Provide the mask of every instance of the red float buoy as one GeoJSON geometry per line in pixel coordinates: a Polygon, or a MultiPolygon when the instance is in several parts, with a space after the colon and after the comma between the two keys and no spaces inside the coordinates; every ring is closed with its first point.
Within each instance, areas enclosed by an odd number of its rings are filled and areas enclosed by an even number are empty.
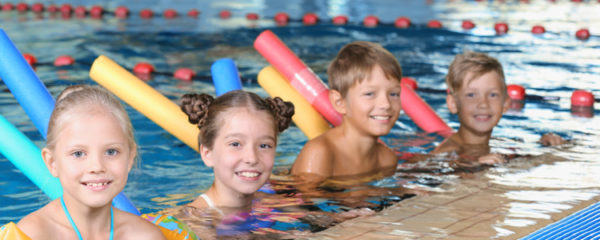
{"type": "Polygon", "coordinates": [[[317,23],[319,19],[318,16],[314,13],[307,13],[303,16],[302,20],[304,25],[313,25],[317,23]]]}
{"type": "Polygon", "coordinates": [[[2,10],[5,11],[12,11],[14,7],[12,3],[4,3],[6,4],[2,5],[2,10]]]}
{"type": "Polygon", "coordinates": [[[475,24],[470,20],[463,20],[462,25],[461,25],[464,30],[470,30],[474,28],[475,26],[475,24]]]}
{"type": "Polygon", "coordinates": [[[504,22],[499,22],[494,25],[494,28],[496,32],[497,33],[495,34],[502,35],[507,33],[509,29],[508,25],[504,22]]]}
{"type": "Polygon", "coordinates": [[[51,13],[55,13],[59,11],[59,9],[56,5],[52,4],[50,4],[49,6],[48,4],[47,11],[51,13]]]}
{"type": "Polygon", "coordinates": [[[85,17],[85,16],[87,12],[87,8],[86,10],[85,6],[77,6],[74,10],[75,16],[81,18],[85,17]]]}
{"type": "Polygon", "coordinates": [[[23,55],[23,56],[30,66],[34,66],[37,62],[37,59],[32,54],[26,53],[24,54],[23,55]]]}
{"type": "Polygon", "coordinates": [[[427,23],[427,27],[432,28],[442,28],[442,23],[440,21],[436,20],[431,20],[427,23]]]}
{"type": "Polygon", "coordinates": [[[590,33],[588,29],[583,28],[583,29],[578,30],[575,35],[576,35],[577,38],[581,40],[586,40],[590,37],[590,33]]]}
{"type": "Polygon", "coordinates": [[[167,9],[163,12],[163,16],[168,19],[171,19],[177,17],[178,14],[176,10],[172,9],[167,9]]]}
{"type": "Polygon", "coordinates": [[[525,88],[519,85],[513,84],[511,84],[507,86],[507,93],[510,99],[515,100],[524,100],[525,98],[525,88]]]}
{"type": "Polygon", "coordinates": [[[347,23],[348,22],[348,18],[346,16],[342,15],[337,15],[339,16],[335,16],[332,20],[332,23],[336,25],[343,25],[347,23]]]}
{"type": "Polygon", "coordinates": [[[33,12],[40,13],[44,11],[44,5],[41,3],[35,3],[31,5],[31,9],[33,12]]]}
{"type": "Polygon", "coordinates": [[[259,15],[256,13],[247,13],[246,15],[246,19],[251,20],[257,20],[259,19],[259,15]]]}
{"type": "Polygon", "coordinates": [[[191,17],[195,18],[199,16],[200,12],[200,11],[196,9],[192,9],[188,11],[187,14],[190,18],[191,17]]]}
{"type": "Polygon", "coordinates": [[[221,12],[220,10],[219,17],[222,19],[227,19],[231,17],[232,15],[231,11],[227,10],[222,10],[221,12]]]}
{"type": "Polygon", "coordinates": [[[572,106],[593,107],[594,101],[595,101],[594,96],[591,92],[583,90],[576,90],[572,93],[571,100],[571,104],[572,106]]]}
{"type": "Polygon", "coordinates": [[[104,12],[103,8],[101,6],[95,5],[90,8],[90,16],[93,18],[97,18],[95,19],[101,18],[104,12]]]}
{"type": "Polygon", "coordinates": [[[192,69],[188,68],[180,68],[176,70],[174,74],[174,78],[187,81],[191,81],[196,74],[192,69]]]}
{"type": "Polygon", "coordinates": [[[545,29],[544,27],[539,25],[536,25],[532,27],[531,32],[534,34],[541,34],[545,33],[545,29]]]}
{"type": "Polygon", "coordinates": [[[54,66],[65,66],[74,64],[75,60],[70,56],[66,55],[62,55],[62,56],[57,57],[54,62],[54,66]]]}
{"type": "Polygon", "coordinates": [[[283,12],[278,12],[274,17],[275,22],[279,25],[283,25],[287,24],[289,20],[289,16],[288,14],[283,12]]]}
{"type": "Polygon", "coordinates": [[[379,23],[379,18],[375,16],[371,15],[368,15],[370,16],[365,17],[363,21],[363,25],[369,27],[374,27],[378,25],[379,23]]]}
{"type": "Polygon", "coordinates": [[[402,77],[401,82],[401,84],[405,84],[411,88],[411,89],[416,90],[417,90],[418,86],[416,80],[414,78],[408,77],[402,77]]]}
{"type": "Polygon", "coordinates": [[[18,12],[25,12],[29,10],[29,7],[27,3],[25,3],[21,2],[16,5],[16,8],[18,12]]]}
{"type": "Polygon", "coordinates": [[[394,23],[395,27],[400,28],[406,28],[410,27],[411,23],[411,20],[407,17],[398,17],[395,21],[394,23]]]}
{"type": "Polygon", "coordinates": [[[62,4],[60,8],[60,12],[65,15],[67,14],[71,14],[71,13],[73,10],[72,6],[69,4],[62,4]]]}
{"type": "Polygon", "coordinates": [[[154,67],[150,63],[144,62],[140,62],[136,64],[133,69],[133,72],[137,74],[151,74],[153,71],[154,73],[154,67]]]}
{"type": "Polygon", "coordinates": [[[152,18],[154,14],[153,11],[147,8],[140,10],[140,17],[145,19],[152,18]]]}
{"type": "Polygon", "coordinates": [[[115,9],[114,13],[115,17],[123,19],[128,17],[129,13],[129,9],[127,7],[123,6],[119,6],[115,9]]]}

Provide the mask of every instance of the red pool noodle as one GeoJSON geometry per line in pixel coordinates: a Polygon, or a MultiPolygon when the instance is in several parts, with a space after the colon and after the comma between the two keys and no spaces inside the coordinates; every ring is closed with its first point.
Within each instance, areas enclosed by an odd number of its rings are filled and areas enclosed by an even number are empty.
{"type": "Polygon", "coordinates": [[[404,112],[421,128],[425,131],[430,133],[435,132],[442,136],[447,137],[452,134],[452,129],[446,125],[446,124],[431,108],[428,104],[417,95],[412,88],[404,83],[401,83],[401,105],[404,112]]]}
{"type": "Polygon", "coordinates": [[[320,78],[297,57],[276,35],[269,30],[265,30],[255,39],[254,46],[261,55],[282,74],[299,93],[323,116],[332,124],[336,126],[340,125],[343,117],[334,109],[329,100],[329,90],[320,78]]]}

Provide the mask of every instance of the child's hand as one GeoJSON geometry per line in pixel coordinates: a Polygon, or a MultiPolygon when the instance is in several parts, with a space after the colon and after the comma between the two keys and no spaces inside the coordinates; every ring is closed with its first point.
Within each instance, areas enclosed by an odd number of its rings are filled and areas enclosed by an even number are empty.
{"type": "Polygon", "coordinates": [[[495,153],[492,153],[485,155],[478,158],[478,162],[480,163],[492,165],[506,162],[506,160],[501,154],[495,153]]]}
{"type": "Polygon", "coordinates": [[[568,141],[565,140],[561,137],[560,136],[553,133],[547,133],[543,135],[540,140],[541,144],[545,146],[555,146],[564,144],[568,141]]]}

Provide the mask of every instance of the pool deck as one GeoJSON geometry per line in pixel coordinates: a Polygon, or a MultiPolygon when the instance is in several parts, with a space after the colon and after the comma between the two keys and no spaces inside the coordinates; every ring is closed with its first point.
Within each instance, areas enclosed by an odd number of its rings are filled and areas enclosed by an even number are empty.
{"type": "MultiPolygon", "coordinates": [[[[588,199],[562,201],[556,209],[539,209],[538,214],[529,215],[514,209],[514,203],[519,202],[508,198],[506,193],[524,189],[493,183],[486,175],[486,170],[472,175],[467,179],[463,178],[459,180],[460,184],[447,184],[443,186],[447,191],[424,196],[417,196],[400,202],[378,213],[374,216],[349,220],[331,228],[313,235],[309,239],[490,239],[494,238],[503,239],[518,239],[584,208],[600,200],[600,194],[588,199]]],[[[599,189],[587,189],[593,193],[599,189]]]]}

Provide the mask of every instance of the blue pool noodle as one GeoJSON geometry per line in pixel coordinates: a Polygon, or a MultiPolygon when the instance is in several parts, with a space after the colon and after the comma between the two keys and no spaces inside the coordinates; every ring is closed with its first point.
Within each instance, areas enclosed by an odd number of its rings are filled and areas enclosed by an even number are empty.
{"type": "MultiPolygon", "coordinates": [[[[10,90],[44,138],[46,138],[47,130],[50,117],[55,105],[55,101],[43,83],[37,76],[13,43],[8,37],[2,28],[0,30],[0,77],[10,90]]],[[[41,157],[41,152],[37,146],[33,149],[29,147],[27,152],[17,144],[12,144],[13,149],[17,149],[24,152],[23,155],[11,155],[10,159],[7,155],[11,154],[8,149],[5,155],[5,148],[0,149],[5,156],[33,182],[45,192],[52,200],[62,195],[62,189],[59,184],[58,191],[52,183],[50,189],[45,189],[47,178],[48,176],[54,178],[49,173],[41,157]],[[43,170],[47,174],[41,174],[39,169],[43,170]],[[28,161],[30,158],[35,160],[28,161]]],[[[140,215],[140,213],[122,192],[113,199],[113,205],[121,210],[140,215]]],[[[5,135],[3,127],[1,137],[3,141],[10,140],[9,131],[5,135]]],[[[29,143],[33,144],[28,138],[29,143]]]]}
{"type": "Polygon", "coordinates": [[[241,90],[242,88],[241,80],[239,75],[238,70],[233,60],[228,58],[224,58],[216,61],[212,64],[211,69],[211,73],[217,97],[230,91],[237,90],[241,90]]]}
{"type": "Polygon", "coordinates": [[[4,117],[0,116],[0,153],[6,157],[10,161],[47,195],[52,199],[59,198],[62,194],[62,188],[58,179],[51,175],[42,159],[40,149],[15,127],[8,121],[4,117]]]}
{"type": "Polygon", "coordinates": [[[36,75],[30,65],[26,62],[24,58],[6,34],[4,30],[0,29],[0,77],[8,87],[17,100],[23,108],[43,137],[46,138],[48,121],[54,107],[54,100],[40,79],[36,75]]]}

